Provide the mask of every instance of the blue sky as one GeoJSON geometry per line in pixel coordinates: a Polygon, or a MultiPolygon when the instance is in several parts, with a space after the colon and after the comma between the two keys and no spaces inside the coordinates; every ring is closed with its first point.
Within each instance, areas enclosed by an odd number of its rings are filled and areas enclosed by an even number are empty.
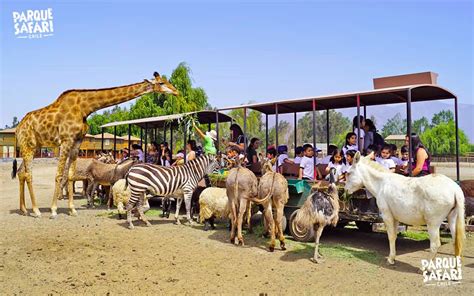
{"type": "Polygon", "coordinates": [[[425,71],[429,70],[439,73],[439,84],[458,94],[461,103],[473,104],[473,1],[422,1],[411,3],[407,1],[321,1],[306,2],[262,1],[256,3],[231,1],[227,2],[179,1],[5,1],[1,0],[1,104],[0,127],[10,124],[13,116],[21,118],[29,111],[43,107],[54,101],[62,91],[73,88],[101,88],[133,83],[151,77],[154,70],[168,75],[183,60],[192,68],[195,84],[206,89],[211,105],[220,107],[239,104],[250,100],[259,101],[371,89],[373,77],[425,71]],[[12,11],[53,8],[55,36],[41,39],[17,39],[14,34],[12,11]]]}

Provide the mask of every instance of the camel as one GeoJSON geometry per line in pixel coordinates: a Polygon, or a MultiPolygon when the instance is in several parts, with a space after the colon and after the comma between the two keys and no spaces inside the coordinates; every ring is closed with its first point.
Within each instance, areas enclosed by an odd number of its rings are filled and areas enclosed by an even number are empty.
{"type": "MultiPolygon", "coordinates": [[[[69,90],[64,92],[51,104],[45,107],[28,113],[21,121],[16,129],[16,138],[23,161],[18,170],[16,159],[13,163],[12,179],[18,174],[20,187],[20,210],[23,214],[28,215],[25,203],[25,193],[24,186],[26,181],[31,198],[34,217],[40,217],[41,213],[37,205],[33,187],[32,162],[36,149],[40,147],[60,147],[59,163],[55,179],[55,188],[51,208],[51,218],[57,218],[57,201],[62,189],[68,180],[67,176],[70,166],[75,172],[76,161],[81,143],[88,129],[86,119],[92,113],[100,109],[125,102],[147,93],[156,92],[178,95],[178,90],[155,71],[153,79],[133,84],[117,87],[99,89],[69,90]]],[[[72,183],[68,188],[69,209],[72,216],[78,215],[73,203],[72,183]]]]}

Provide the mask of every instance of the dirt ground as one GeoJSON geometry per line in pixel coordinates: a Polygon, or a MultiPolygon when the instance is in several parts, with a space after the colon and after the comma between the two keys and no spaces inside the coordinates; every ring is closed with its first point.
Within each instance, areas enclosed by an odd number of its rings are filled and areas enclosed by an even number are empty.
{"type": "MultiPolygon", "coordinates": [[[[327,261],[317,265],[308,260],[313,251],[314,244],[294,242],[288,239],[288,250],[271,253],[265,249],[266,241],[253,234],[245,235],[246,247],[232,246],[228,241],[229,236],[224,224],[220,224],[215,231],[204,232],[201,226],[195,227],[174,225],[172,220],[151,216],[152,227],[144,227],[140,224],[133,230],[127,230],[124,221],[109,217],[104,208],[86,210],[84,198],[74,200],[80,214],[74,218],[67,214],[67,201],[59,201],[59,217],[55,220],[49,219],[54,180],[55,164],[50,162],[36,162],[34,166],[34,188],[44,217],[36,218],[19,215],[18,181],[10,179],[11,163],[0,163],[0,222],[2,233],[0,237],[0,292],[5,295],[31,295],[64,294],[102,295],[131,294],[137,295],[164,294],[250,294],[287,295],[324,293],[331,294],[470,294],[474,286],[474,239],[470,234],[467,238],[463,266],[463,279],[460,284],[445,286],[426,286],[419,271],[421,259],[428,258],[429,240],[418,241],[404,238],[397,239],[398,256],[396,266],[386,266],[385,259],[388,253],[388,241],[384,233],[362,233],[355,229],[336,229],[322,235],[322,252],[327,261]]],[[[453,255],[452,239],[446,238],[440,250],[441,256],[453,255]]],[[[30,198],[27,194],[27,206],[31,210],[30,198]]]]}

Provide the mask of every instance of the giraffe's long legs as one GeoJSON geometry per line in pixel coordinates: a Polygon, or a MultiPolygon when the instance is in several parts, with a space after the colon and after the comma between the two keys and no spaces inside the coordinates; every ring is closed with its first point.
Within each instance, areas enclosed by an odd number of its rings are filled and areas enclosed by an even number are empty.
{"type": "Polygon", "coordinates": [[[73,146],[73,143],[67,142],[62,142],[60,149],[60,153],[58,167],[57,172],[55,178],[55,187],[51,209],[51,217],[49,217],[53,219],[57,217],[57,202],[58,198],[61,193],[62,189],[61,184],[63,184],[62,179],[63,179],[65,166],[71,150],[73,146]]]}
{"type": "MultiPolygon", "coordinates": [[[[76,169],[76,165],[79,149],[81,142],[75,142],[69,154],[68,160],[65,169],[64,167],[65,173],[64,171],[65,175],[63,178],[62,183],[62,185],[65,185],[67,181],[69,190],[68,191],[68,205],[70,213],[70,215],[75,216],[77,216],[77,212],[74,205],[73,200],[73,180],[69,181],[69,175],[71,174],[71,170],[72,172],[73,176],[76,169]]],[[[61,186],[62,189],[64,186],[61,186]]]]}
{"type": "Polygon", "coordinates": [[[26,150],[26,149],[22,151],[23,158],[23,162],[21,166],[20,171],[18,175],[20,184],[20,209],[24,214],[28,214],[27,213],[25,202],[25,195],[24,185],[26,180],[30,196],[32,202],[33,216],[38,217],[42,216],[40,212],[36,202],[36,198],[34,192],[32,184],[33,180],[32,171],[32,162],[34,154],[34,150],[26,150]]]}

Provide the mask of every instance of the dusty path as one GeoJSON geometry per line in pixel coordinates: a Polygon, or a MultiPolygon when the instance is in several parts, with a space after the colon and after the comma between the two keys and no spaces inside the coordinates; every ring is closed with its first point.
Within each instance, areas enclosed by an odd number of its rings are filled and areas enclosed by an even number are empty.
{"type": "MultiPolygon", "coordinates": [[[[388,253],[388,243],[385,235],[379,233],[365,234],[353,229],[334,230],[322,237],[322,252],[326,259],[325,263],[316,266],[308,260],[313,250],[313,244],[303,244],[289,241],[287,251],[266,252],[265,241],[253,235],[246,235],[246,247],[231,246],[228,242],[228,233],[221,224],[217,231],[204,232],[200,227],[194,228],[174,225],[171,220],[151,216],[152,228],[137,227],[132,231],[125,228],[125,223],[108,217],[103,209],[90,210],[83,207],[85,201],[79,198],[75,201],[79,214],[78,218],[67,216],[67,201],[59,201],[59,217],[55,220],[49,220],[49,208],[53,191],[55,164],[34,164],[34,187],[44,216],[38,219],[18,215],[18,181],[9,179],[11,165],[3,162],[0,166],[0,225],[2,232],[0,243],[0,292],[7,295],[22,294],[26,295],[69,294],[96,295],[115,294],[153,295],[160,294],[254,294],[262,293],[286,295],[325,293],[332,294],[400,294],[470,294],[474,286],[474,239],[468,236],[464,264],[464,279],[461,284],[449,287],[423,286],[422,275],[417,272],[421,259],[427,258],[429,242],[399,239],[397,243],[399,256],[396,267],[388,267],[385,263],[385,257],[388,253]]],[[[452,255],[453,249],[450,239],[445,239],[440,253],[452,255]]],[[[29,210],[31,206],[27,195],[29,210]]]]}

